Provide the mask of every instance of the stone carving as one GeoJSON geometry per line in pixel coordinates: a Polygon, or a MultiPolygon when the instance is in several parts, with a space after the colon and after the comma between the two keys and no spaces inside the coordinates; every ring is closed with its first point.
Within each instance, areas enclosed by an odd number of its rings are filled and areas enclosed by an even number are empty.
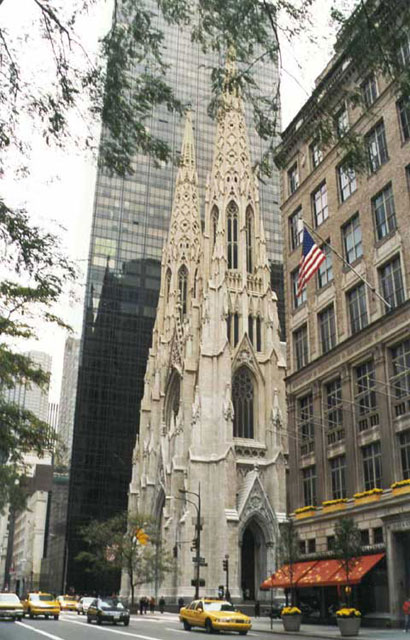
{"type": "Polygon", "coordinates": [[[226,421],[233,421],[234,415],[234,409],[232,401],[231,392],[231,385],[228,381],[225,386],[225,394],[223,406],[223,416],[226,421]]]}
{"type": "Polygon", "coordinates": [[[193,429],[198,423],[199,423],[201,415],[201,409],[199,393],[199,388],[197,384],[195,387],[195,391],[194,402],[192,408],[192,414],[191,425],[193,429]]]}
{"type": "Polygon", "coordinates": [[[250,365],[253,363],[253,359],[252,355],[250,351],[247,347],[244,347],[240,352],[237,357],[237,360],[239,364],[245,364],[250,365]]]}

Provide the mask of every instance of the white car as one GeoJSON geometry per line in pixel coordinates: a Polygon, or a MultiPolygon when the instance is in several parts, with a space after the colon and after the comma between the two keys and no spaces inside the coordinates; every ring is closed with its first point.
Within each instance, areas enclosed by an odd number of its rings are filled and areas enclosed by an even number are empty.
{"type": "Polygon", "coordinates": [[[95,599],[92,597],[82,597],[77,603],[76,607],[77,611],[77,614],[80,615],[80,614],[85,615],[91,603],[95,599]]]}

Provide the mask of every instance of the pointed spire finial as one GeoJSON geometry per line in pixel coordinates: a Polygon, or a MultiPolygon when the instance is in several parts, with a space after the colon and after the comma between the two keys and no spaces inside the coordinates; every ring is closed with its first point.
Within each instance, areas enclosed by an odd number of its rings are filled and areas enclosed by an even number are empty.
{"type": "Polygon", "coordinates": [[[188,110],[186,113],[185,127],[181,151],[181,166],[188,167],[194,169],[195,167],[195,151],[193,131],[192,120],[192,111],[188,110]]]}

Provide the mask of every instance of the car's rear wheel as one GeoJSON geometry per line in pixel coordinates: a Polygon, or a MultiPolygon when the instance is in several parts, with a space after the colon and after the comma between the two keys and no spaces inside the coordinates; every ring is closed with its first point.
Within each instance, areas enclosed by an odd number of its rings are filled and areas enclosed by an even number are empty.
{"type": "Polygon", "coordinates": [[[59,614],[55,614],[54,616],[54,620],[58,620],[59,618],[59,614]]]}
{"type": "Polygon", "coordinates": [[[100,616],[97,616],[97,625],[101,625],[102,624],[102,620],[101,620],[100,616]]]}
{"type": "Polygon", "coordinates": [[[183,624],[184,630],[189,631],[191,630],[191,625],[185,620],[183,620],[183,624]]]}
{"type": "Polygon", "coordinates": [[[91,622],[92,622],[90,617],[88,615],[87,618],[87,623],[91,624],[91,622]]]}
{"type": "Polygon", "coordinates": [[[247,631],[240,631],[239,634],[241,635],[245,635],[249,632],[247,631]]]}
{"type": "Polygon", "coordinates": [[[212,633],[214,632],[214,629],[211,621],[208,617],[205,624],[205,626],[206,632],[211,634],[212,633]]]}
{"type": "Polygon", "coordinates": [[[29,611],[29,618],[32,619],[34,618],[34,615],[30,609],[29,611]]]}
{"type": "Polygon", "coordinates": [[[125,620],[124,621],[124,626],[128,626],[129,624],[129,619],[125,620]]]}
{"type": "Polygon", "coordinates": [[[48,620],[49,616],[50,615],[45,614],[45,619],[48,620]]]}

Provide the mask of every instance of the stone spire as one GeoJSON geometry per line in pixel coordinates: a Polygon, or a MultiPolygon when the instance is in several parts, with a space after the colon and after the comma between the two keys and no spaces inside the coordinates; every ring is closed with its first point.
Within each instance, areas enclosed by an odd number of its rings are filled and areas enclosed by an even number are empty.
{"type": "Polygon", "coordinates": [[[164,247],[162,257],[161,282],[160,298],[155,326],[154,335],[158,333],[166,334],[169,340],[176,329],[177,337],[173,339],[180,343],[182,338],[182,325],[185,317],[189,316],[188,308],[197,293],[195,282],[202,253],[202,237],[200,217],[198,185],[195,157],[195,149],[191,111],[186,116],[184,132],[179,165],[176,179],[174,196],[167,242],[164,247]]]}

